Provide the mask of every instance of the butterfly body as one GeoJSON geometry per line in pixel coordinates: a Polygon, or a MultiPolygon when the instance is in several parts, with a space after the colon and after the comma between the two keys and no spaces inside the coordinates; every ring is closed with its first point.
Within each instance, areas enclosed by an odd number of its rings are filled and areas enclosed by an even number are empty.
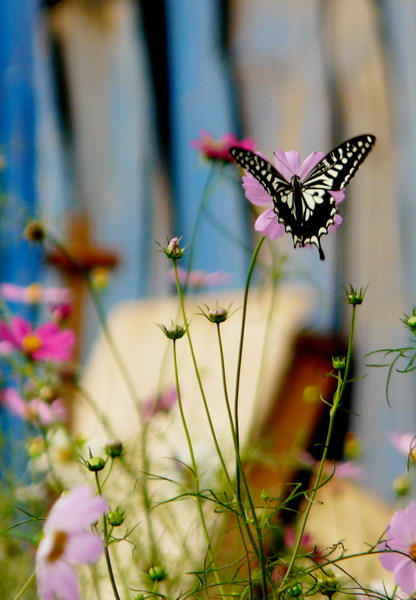
{"type": "Polygon", "coordinates": [[[321,259],[325,259],[321,244],[321,237],[326,234],[335,222],[337,213],[336,200],[333,193],[344,189],[356,172],[374,145],[375,137],[371,135],[362,135],[351,139],[336,147],[323,158],[304,178],[295,173],[288,180],[269,162],[253,152],[237,147],[230,148],[230,153],[234,160],[258,181],[273,199],[274,211],[279,222],[283,224],[286,232],[291,233],[295,247],[303,247],[313,243],[317,248],[321,259]]]}

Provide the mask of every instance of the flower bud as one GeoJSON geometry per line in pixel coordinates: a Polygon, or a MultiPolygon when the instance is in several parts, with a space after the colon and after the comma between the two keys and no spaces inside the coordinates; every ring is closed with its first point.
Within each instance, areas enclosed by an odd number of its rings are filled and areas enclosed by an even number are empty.
{"type": "Polygon", "coordinates": [[[286,598],[296,598],[302,595],[303,588],[301,582],[297,582],[288,590],[286,598]]]}
{"type": "Polygon", "coordinates": [[[45,442],[41,436],[37,436],[29,439],[27,446],[27,450],[29,458],[36,458],[42,455],[45,451],[45,442]]]}
{"type": "Polygon", "coordinates": [[[199,313],[207,318],[210,322],[218,324],[223,322],[227,320],[231,315],[230,310],[231,306],[226,309],[217,305],[216,307],[211,309],[205,304],[205,309],[198,307],[201,312],[199,313]]]}
{"type": "Polygon", "coordinates": [[[116,510],[108,512],[107,517],[108,523],[113,526],[116,527],[122,525],[125,519],[125,511],[121,511],[118,507],[116,510]]]}
{"type": "Polygon", "coordinates": [[[60,323],[69,317],[72,311],[72,306],[70,302],[64,303],[55,304],[51,305],[49,310],[52,318],[55,322],[60,323]]]}
{"type": "Polygon", "coordinates": [[[411,492],[412,486],[411,481],[408,475],[403,475],[397,477],[393,480],[392,487],[395,494],[398,498],[400,497],[407,496],[411,492]]]}
{"type": "Polygon", "coordinates": [[[266,501],[270,499],[270,492],[267,490],[262,490],[261,494],[261,498],[266,501]]]}
{"type": "Polygon", "coordinates": [[[122,455],[123,451],[123,445],[121,441],[117,440],[108,440],[106,444],[104,449],[108,456],[112,458],[120,457],[122,455]]]}
{"type": "Polygon", "coordinates": [[[158,325],[168,339],[175,340],[179,339],[183,337],[185,333],[185,328],[172,322],[171,321],[171,326],[167,327],[161,324],[158,324],[158,325]]]}
{"type": "Polygon", "coordinates": [[[108,288],[110,280],[110,274],[108,269],[104,267],[96,267],[91,270],[90,277],[91,283],[95,290],[101,292],[108,288]]]}
{"type": "Polygon", "coordinates": [[[166,248],[162,247],[163,250],[167,257],[176,260],[180,259],[183,255],[186,247],[180,248],[179,244],[182,237],[173,237],[169,242],[166,248]]]}
{"type": "Polygon", "coordinates": [[[46,232],[44,226],[42,222],[38,220],[32,220],[25,228],[23,234],[26,239],[31,242],[42,242],[46,236],[46,232]]]}
{"type": "Polygon", "coordinates": [[[49,385],[44,385],[39,389],[38,393],[40,398],[45,401],[45,402],[50,403],[57,399],[59,395],[57,393],[56,389],[49,385]]]}
{"type": "Polygon", "coordinates": [[[321,594],[330,598],[338,591],[338,587],[339,583],[338,578],[332,571],[328,569],[327,573],[326,573],[318,580],[317,586],[321,594]]]}
{"type": "Polygon", "coordinates": [[[332,364],[333,368],[337,370],[341,370],[345,369],[346,363],[346,358],[344,357],[338,357],[332,356],[332,364]]]}
{"type": "Polygon", "coordinates": [[[157,565],[156,565],[149,568],[148,573],[149,576],[152,581],[161,581],[167,578],[167,572],[165,568],[161,566],[157,565]]]}
{"type": "Polygon", "coordinates": [[[347,299],[348,304],[357,305],[358,305],[362,304],[364,297],[366,289],[366,287],[361,287],[359,290],[352,287],[351,283],[348,291],[346,291],[347,299]]]}
{"type": "Polygon", "coordinates": [[[86,460],[86,465],[89,470],[93,472],[95,472],[103,470],[105,466],[105,461],[103,458],[99,457],[91,457],[87,462],[86,460]]]}
{"type": "Polygon", "coordinates": [[[345,459],[351,461],[356,460],[361,457],[362,453],[362,447],[355,433],[351,431],[346,433],[345,437],[344,442],[343,452],[345,459]]]}

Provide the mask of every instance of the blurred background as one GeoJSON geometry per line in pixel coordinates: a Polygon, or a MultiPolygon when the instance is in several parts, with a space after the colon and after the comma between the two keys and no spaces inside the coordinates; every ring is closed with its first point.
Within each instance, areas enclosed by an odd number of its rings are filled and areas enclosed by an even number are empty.
{"type": "MultiPolygon", "coordinates": [[[[166,262],[155,243],[177,235],[190,242],[202,194],[210,184],[208,206],[198,227],[198,245],[194,251],[192,268],[230,273],[226,289],[242,288],[254,241],[250,210],[230,166],[216,173],[191,145],[204,129],[217,138],[229,133],[254,139],[258,150],[270,158],[277,147],[298,150],[303,157],[316,150],[326,152],[350,137],[367,132],[377,136],[377,145],[348,189],[340,211],[345,220],[340,231],[323,239],[326,261],[321,263],[316,251],[293,250],[291,240],[276,240],[277,252],[287,254],[288,278],[311,287],[316,297],[310,328],[323,334],[345,334],[350,323],[342,286],[369,286],[360,311],[356,341],[355,376],[369,375],[354,384],[352,425],[362,444],[366,486],[384,497],[391,498],[391,481],[401,471],[403,460],[389,442],[389,433],[400,430],[416,433],[415,385],[411,375],[393,377],[390,409],[385,398],[386,371],[366,368],[367,352],[406,345],[408,335],[399,318],[413,309],[416,283],[415,245],[416,213],[414,206],[416,138],[416,5],[410,0],[291,0],[2,0],[0,13],[0,150],[3,162],[0,211],[0,281],[27,285],[35,281],[52,282],[69,276],[63,267],[54,268],[38,249],[21,240],[21,232],[30,218],[39,217],[91,267],[112,267],[112,283],[104,297],[107,311],[125,300],[167,295],[172,292],[166,262]]],[[[82,335],[82,356],[87,356],[98,327],[86,305],[82,335]]],[[[16,423],[2,411],[2,423],[7,435],[16,435],[16,423]]]]}

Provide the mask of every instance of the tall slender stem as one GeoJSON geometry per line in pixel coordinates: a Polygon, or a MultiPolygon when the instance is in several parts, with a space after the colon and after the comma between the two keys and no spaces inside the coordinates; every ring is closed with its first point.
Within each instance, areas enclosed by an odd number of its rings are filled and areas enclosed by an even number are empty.
{"type": "Polygon", "coordinates": [[[179,280],[177,265],[177,261],[173,260],[174,266],[176,284],[181,310],[183,320],[194,369],[199,389],[210,430],[211,435],[225,476],[228,484],[232,490],[232,482],[220,448],[207,401],[204,388],[198,366],[189,329],[185,306],[184,297],[179,280]]]}
{"type": "Polygon", "coordinates": [[[237,501],[240,507],[243,507],[241,491],[241,480],[243,482],[250,508],[251,515],[257,535],[257,542],[259,559],[262,578],[262,590],[264,600],[267,598],[267,576],[261,528],[258,521],[257,515],[246,479],[240,456],[239,410],[239,398],[241,375],[243,351],[244,340],[247,312],[248,298],[251,281],[258,255],[266,237],[262,236],[258,242],[254,251],[249,265],[244,292],[242,311],[241,324],[236,374],[234,405],[234,418],[236,465],[236,487],[237,501]]]}
{"type": "MultiPolygon", "coordinates": [[[[108,529],[107,524],[107,519],[106,515],[103,515],[103,523],[104,545],[104,553],[109,577],[115,600],[121,600],[118,591],[113,570],[110,556],[108,547],[109,541],[108,529]]],[[[99,477],[97,472],[94,472],[97,489],[100,495],[102,494],[101,483],[100,485],[99,477]]]]}
{"type": "Polygon", "coordinates": [[[180,415],[186,438],[191,461],[195,485],[195,498],[202,528],[207,547],[207,553],[210,561],[210,565],[213,569],[215,579],[220,591],[221,597],[224,597],[224,592],[219,577],[218,571],[215,565],[215,558],[207,525],[201,502],[198,467],[195,458],[194,450],[183,407],[180,387],[179,382],[179,376],[176,347],[176,340],[173,340],[173,353],[175,380],[180,415]]]}
{"type": "Polygon", "coordinates": [[[286,581],[288,580],[295,563],[311,510],[316,498],[317,492],[320,486],[324,469],[328,454],[329,446],[332,435],[336,413],[339,407],[348,378],[351,364],[355,326],[356,306],[353,304],[348,346],[344,372],[343,377],[338,371],[337,379],[338,381],[331,408],[329,412],[329,423],[323,452],[314,484],[310,498],[308,498],[308,502],[303,516],[289,565],[279,587],[279,592],[283,591],[286,581]]]}

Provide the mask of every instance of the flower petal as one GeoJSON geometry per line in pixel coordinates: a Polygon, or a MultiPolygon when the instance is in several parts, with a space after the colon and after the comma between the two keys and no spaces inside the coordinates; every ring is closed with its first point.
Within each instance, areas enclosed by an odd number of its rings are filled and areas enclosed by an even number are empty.
{"type": "Polygon", "coordinates": [[[410,558],[402,560],[398,563],[394,570],[393,574],[395,583],[407,594],[410,596],[416,591],[416,563],[410,558]]]}
{"type": "Polygon", "coordinates": [[[283,177],[290,183],[291,178],[296,174],[300,166],[300,157],[299,153],[295,151],[291,151],[285,152],[279,147],[274,154],[274,163],[276,168],[283,177]]]}
{"type": "Polygon", "coordinates": [[[329,190],[329,193],[334,197],[335,201],[336,205],[337,204],[344,200],[345,196],[345,190],[338,190],[332,191],[334,190],[329,190]]]}
{"type": "Polygon", "coordinates": [[[322,152],[313,152],[306,158],[298,169],[296,173],[302,181],[322,159],[326,155],[322,152]]]}
{"type": "Polygon", "coordinates": [[[12,333],[19,344],[24,337],[32,331],[32,328],[29,322],[25,319],[21,317],[13,317],[11,324],[11,329],[12,333]]]}
{"type": "Polygon", "coordinates": [[[64,561],[60,560],[53,563],[43,562],[38,562],[37,567],[37,576],[38,594],[41,600],[79,600],[80,597],[75,573],[72,567],[64,561]]]}
{"type": "Polygon", "coordinates": [[[343,218],[338,214],[336,214],[334,219],[334,223],[328,227],[328,232],[331,232],[338,228],[342,223],[343,222],[343,218]]]}
{"type": "Polygon", "coordinates": [[[259,232],[273,240],[283,236],[285,232],[285,228],[278,220],[273,208],[270,208],[265,211],[259,216],[255,222],[254,226],[255,230],[259,232]]]}
{"type": "Polygon", "coordinates": [[[250,174],[246,173],[242,178],[243,184],[242,184],[245,191],[245,195],[248,200],[253,204],[259,206],[269,206],[273,201],[272,197],[268,193],[260,183],[250,174]]]}
{"type": "Polygon", "coordinates": [[[97,535],[90,531],[81,530],[70,534],[65,549],[65,556],[71,563],[80,564],[92,563],[97,561],[101,554],[104,546],[103,542],[97,535]]]}
{"type": "Polygon", "coordinates": [[[14,387],[9,387],[4,389],[2,394],[0,397],[0,404],[5,406],[14,414],[18,416],[23,419],[27,417],[27,407],[25,402],[19,393],[14,387]]]}
{"type": "Polygon", "coordinates": [[[58,529],[71,532],[83,529],[87,527],[105,513],[108,509],[107,503],[103,497],[99,496],[94,496],[92,489],[87,486],[78,486],[72,490],[69,494],[63,495],[57,500],[53,506],[45,523],[44,528],[45,534],[58,529]]]}

